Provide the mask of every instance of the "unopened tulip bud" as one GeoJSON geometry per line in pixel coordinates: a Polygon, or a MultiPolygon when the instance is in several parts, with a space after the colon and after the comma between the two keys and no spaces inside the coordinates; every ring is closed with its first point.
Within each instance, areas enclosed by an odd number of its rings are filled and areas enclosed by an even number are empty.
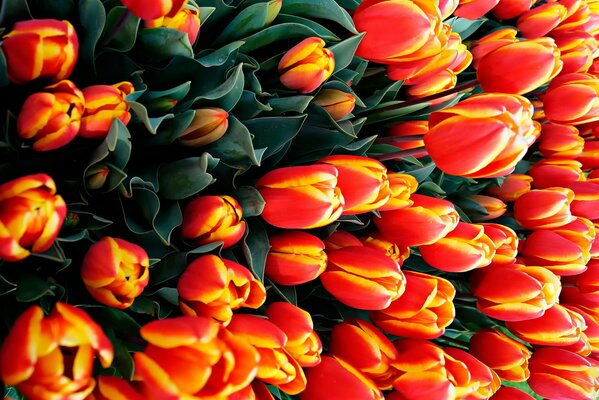
{"type": "Polygon", "coordinates": [[[498,198],[489,196],[481,195],[472,195],[468,197],[486,210],[487,215],[481,216],[476,219],[478,221],[485,221],[501,217],[506,212],[507,208],[506,204],[498,198]]]}
{"type": "Polygon", "coordinates": [[[86,189],[96,190],[101,188],[105,183],[108,176],[110,172],[110,168],[108,166],[101,164],[96,164],[87,170],[85,174],[86,178],[86,189]]]}
{"type": "Polygon", "coordinates": [[[548,120],[554,123],[576,125],[599,120],[599,79],[589,74],[581,73],[573,73],[560,76],[552,81],[543,99],[543,105],[545,114],[548,120]],[[564,98],[573,99],[564,103],[564,98]]]}
{"type": "Polygon", "coordinates": [[[412,175],[398,173],[388,172],[387,176],[391,193],[389,200],[385,204],[378,208],[378,211],[386,211],[403,208],[411,206],[414,202],[409,198],[416,190],[418,186],[417,180],[412,175]]]}
{"type": "Polygon", "coordinates": [[[582,164],[575,160],[570,159],[548,158],[539,161],[531,166],[528,173],[533,179],[532,186],[536,189],[542,189],[559,186],[565,186],[572,182],[577,182],[585,179],[582,169],[582,164]]]}
{"type": "Polygon", "coordinates": [[[514,201],[523,194],[529,192],[531,189],[531,183],[533,180],[530,176],[523,174],[511,174],[502,182],[500,186],[494,185],[487,186],[487,193],[488,193],[505,202],[509,202],[514,201]]]}
{"type": "Polygon", "coordinates": [[[355,108],[355,97],[350,93],[335,89],[322,89],[313,101],[324,109],[335,121],[339,121],[350,113],[355,108]]]}
{"type": "Polygon", "coordinates": [[[559,187],[546,188],[548,189],[533,190],[520,196],[516,201],[514,205],[514,216],[518,223],[523,227],[531,230],[556,228],[572,222],[575,218],[571,213],[570,206],[574,198],[574,192],[570,189],[559,187]]]}
{"type": "Polygon", "coordinates": [[[583,138],[579,134],[578,129],[573,126],[548,123],[542,125],[541,134],[539,142],[539,150],[542,156],[548,158],[563,158],[572,159],[577,157],[582,153],[585,142],[583,138]]]}
{"type": "Polygon", "coordinates": [[[193,45],[198,37],[201,22],[200,19],[200,14],[199,9],[188,7],[182,9],[172,16],[173,17],[167,16],[154,20],[146,21],[146,28],[164,27],[178,30],[187,34],[190,44],[193,45]]]}
{"type": "Polygon", "coordinates": [[[563,5],[555,2],[540,5],[520,15],[517,22],[517,28],[523,36],[530,39],[535,38],[539,38],[545,36],[565,19],[568,12],[567,8],[563,5]]]}
{"type": "Polygon", "coordinates": [[[220,108],[204,108],[200,109],[196,109],[194,117],[191,123],[179,137],[179,142],[184,145],[190,147],[199,147],[207,145],[216,141],[222,137],[226,133],[228,126],[228,118],[229,114],[224,110],[220,108]]]}
{"type": "Polygon", "coordinates": [[[125,126],[129,123],[131,116],[129,111],[129,107],[124,98],[135,91],[133,85],[129,82],[122,82],[114,85],[97,85],[88,87],[82,90],[85,100],[85,110],[81,119],[81,126],[78,135],[85,138],[94,138],[103,139],[108,133],[112,122],[115,118],[121,120],[125,126]]]}
{"type": "Polygon", "coordinates": [[[278,69],[281,74],[280,79],[282,84],[289,89],[297,91],[301,93],[308,93],[313,91],[317,88],[331,76],[335,67],[335,61],[333,53],[328,49],[324,48],[325,42],[321,39],[317,37],[311,37],[304,40],[289,50],[279,62],[278,69]]]}

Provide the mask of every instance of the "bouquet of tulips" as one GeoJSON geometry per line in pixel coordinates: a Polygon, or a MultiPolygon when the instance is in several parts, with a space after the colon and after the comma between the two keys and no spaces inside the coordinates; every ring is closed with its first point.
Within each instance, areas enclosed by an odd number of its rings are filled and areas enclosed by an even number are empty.
{"type": "Polygon", "coordinates": [[[599,0],[2,0],[0,4],[0,374],[4,400],[527,400],[593,400],[599,397],[599,121],[599,0]]]}

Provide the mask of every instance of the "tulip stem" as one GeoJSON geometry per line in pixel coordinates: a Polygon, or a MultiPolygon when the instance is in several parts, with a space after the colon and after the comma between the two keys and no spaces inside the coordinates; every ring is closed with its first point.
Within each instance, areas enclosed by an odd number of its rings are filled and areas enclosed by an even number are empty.
{"type": "Polygon", "coordinates": [[[374,143],[381,144],[386,144],[403,142],[416,141],[424,139],[424,135],[408,135],[406,136],[393,136],[389,137],[377,138],[374,143]]]}
{"type": "Polygon", "coordinates": [[[399,160],[407,158],[407,157],[422,153],[426,151],[425,147],[420,147],[412,149],[404,150],[375,156],[372,157],[380,161],[399,160]]]}
{"type": "Polygon", "coordinates": [[[448,344],[458,348],[464,349],[468,349],[469,346],[468,343],[460,340],[443,336],[436,339],[443,344],[448,344]]]}
{"type": "Polygon", "coordinates": [[[105,38],[103,42],[104,45],[108,44],[108,43],[114,39],[119,32],[124,26],[127,21],[132,15],[132,14],[129,9],[126,9],[126,10],[120,17],[112,28],[112,29],[105,38]]]}

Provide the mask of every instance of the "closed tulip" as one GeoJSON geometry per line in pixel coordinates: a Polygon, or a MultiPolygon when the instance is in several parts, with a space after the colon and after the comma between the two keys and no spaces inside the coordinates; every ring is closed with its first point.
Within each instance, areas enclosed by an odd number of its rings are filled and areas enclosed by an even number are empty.
{"type": "Polygon", "coordinates": [[[0,259],[7,261],[18,261],[27,257],[32,253],[41,253],[49,249],[54,242],[62,226],[67,212],[66,205],[61,196],[56,194],[56,186],[51,177],[45,174],[37,174],[24,176],[0,185],[0,259]]]}
{"type": "Polygon", "coordinates": [[[516,232],[512,229],[504,225],[491,223],[483,223],[485,234],[492,240],[496,249],[495,254],[491,262],[496,265],[501,264],[509,264],[513,263],[517,254],[519,241],[516,232]]]}
{"type": "Polygon", "coordinates": [[[179,138],[179,142],[183,145],[189,147],[199,147],[207,145],[216,141],[222,137],[226,132],[228,128],[228,118],[229,114],[224,110],[220,108],[201,108],[195,110],[194,118],[190,124],[183,132],[179,138]]]}
{"type": "Polygon", "coordinates": [[[500,0],[498,4],[493,8],[492,12],[494,16],[502,20],[510,19],[515,18],[530,9],[536,0],[512,0],[510,1],[500,0]]]}
{"type": "Polygon", "coordinates": [[[473,20],[477,19],[483,16],[497,5],[501,0],[461,0],[459,6],[454,13],[455,16],[468,19],[473,20]]]}
{"type": "Polygon", "coordinates": [[[87,138],[102,139],[108,134],[111,124],[114,119],[119,119],[126,126],[132,117],[129,111],[129,107],[124,98],[135,91],[133,85],[129,82],[123,82],[112,85],[98,85],[86,87],[82,92],[85,99],[85,109],[81,119],[81,126],[78,135],[87,138]]]}
{"type": "Polygon", "coordinates": [[[560,24],[566,17],[568,10],[566,6],[556,2],[553,2],[540,5],[520,15],[517,22],[517,27],[523,37],[530,38],[539,38],[545,36],[560,24]]]}
{"type": "Polygon", "coordinates": [[[568,32],[553,35],[557,45],[560,49],[560,58],[564,65],[561,74],[565,74],[583,72],[589,72],[593,62],[597,44],[592,35],[587,32],[568,32]]]}
{"type": "Polygon", "coordinates": [[[327,256],[324,251],[325,247],[324,243],[317,237],[302,231],[290,231],[269,237],[270,245],[270,249],[266,259],[265,270],[265,274],[269,279],[278,284],[285,285],[295,285],[305,283],[314,280],[325,270],[327,263],[327,256]]]}
{"type": "Polygon", "coordinates": [[[378,310],[388,307],[391,302],[401,296],[405,289],[405,277],[400,269],[399,264],[378,250],[362,246],[349,246],[328,253],[329,260],[327,268],[320,278],[325,289],[341,302],[351,307],[368,310],[378,310]]]}
{"type": "Polygon", "coordinates": [[[338,171],[334,166],[321,164],[317,165],[280,168],[271,171],[258,180],[256,186],[265,201],[265,205],[262,216],[268,223],[277,227],[289,229],[307,229],[324,226],[336,220],[343,213],[344,199],[338,184],[338,171]]]}
{"type": "Polygon", "coordinates": [[[413,202],[412,206],[406,208],[380,212],[380,217],[374,217],[373,222],[381,233],[382,237],[401,246],[419,246],[433,243],[444,237],[458,225],[459,217],[452,203],[445,200],[417,194],[413,194],[410,198],[413,202]]]}
{"type": "Polygon", "coordinates": [[[533,180],[530,176],[523,174],[512,174],[507,176],[500,186],[494,185],[487,186],[487,193],[492,195],[505,202],[509,202],[514,201],[523,194],[529,192],[531,189],[531,183],[533,180]]]}
{"type": "Polygon", "coordinates": [[[578,125],[580,124],[599,120],[599,80],[590,74],[578,73],[572,73],[563,75],[553,80],[543,98],[543,106],[545,114],[548,120],[553,123],[578,125]]]}
{"type": "MultiPolygon", "coordinates": [[[[461,388],[463,392],[468,392],[467,399],[488,399],[498,390],[501,385],[501,380],[495,371],[475,357],[464,350],[451,347],[447,347],[443,349],[447,355],[463,363],[467,368],[471,376],[469,385],[461,388]]],[[[459,398],[465,398],[461,396],[459,398]]]]}
{"type": "Polygon", "coordinates": [[[498,198],[484,195],[472,195],[467,197],[473,201],[486,210],[487,215],[476,218],[477,221],[484,221],[494,219],[499,217],[503,215],[507,210],[507,206],[503,201],[498,198]]]}
{"type": "Polygon", "coordinates": [[[582,152],[585,141],[579,134],[578,130],[575,126],[547,123],[542,125],[541,134],[539,142],[539,150],[542,156],[548,158],[558,158],[573,159],[579,156],[582,152]]]}
{"type": "Polygon", "coordinates": [[[85,101],[82,93],[71,81],[65,80],[46,87],[44,92],[35,93],[28,97],[22,107],[17,120],[17,132],[21,138],[33,141],[33,149],[37,151],[46,151],[56,149],[67,144],[75,138],[80,128],[82,115],[84,111],[85,101]]]}
{"type": "MultiPolygon", "coordinates": [[[[422,79],[414,80],[406,87],[406,93],[409,98],[418,98],[432,95],[454,88],[457,83],[457,76],[455,72],[447,68],[436,72],[433,76],[428,76],[422,79]]],[[[456,97],[453,93],[450,97],[444,97],[443,100],[447,100],[452,97],[456,97]]],[[[437,104],[436,100],[434,103],[437,104]]]]}
{"type": "Polygon", "coordinates": [[[314,98],[314,103],[322,107],[335,121],[339,121],[348,115],[354,109],[356,100],[353,94],[334,89],[324,89],[314,98]]]}
{"type": "Polygon", "coordinates": [[[264,313],[268,320],[273,323],[284,332],[288,339],[284,347],[295,360],[303,367],[312,367],[318,365],[321,359],[322,345],[320,338],[314,330],[313,322],[309,313],[287,302],[273,302],[267,306],[264,313]]]}
{"type": "Polygon", "coordinates": [[[586,140],[588,141],[585,141],[582,153],[576,159],[583,164],[584,169],[599,168],[599,141],[586,140]]]}
{"type": "Polygon", "coordinates": [[[443,271],[450,272],[465,272],[477,268],[481,268],[490,264],[495,254],[496,249],[494,243],[485,233],[483,225],[463,223],[465,222],[459,222],[456,228],[434,243],[429,245],[420,246],[419,250],[423,259],[432,266],[443,271]]]}
{"type": "Polygon", "coordinates": [[[41,307],[35,305],[30,307],[17,318],[3,343],[0,353],[0,374],[4,384],[16,387],[29,400],[67,399],[85,399],[94,389],[96,382],[92,377],[93,361],[97,356],[104,369],[111,365],[114,355],[113,346],[100,327],[83,310],[58,301],[49,315],[45,317],[41,307]]]}
{"type": "Polygon", "coordinates": [[[372,379],[381,390],[386,390],[392,388],[392,384],[399,372],[392,366],[398,356],[397,351],[389,339],[374,326],[365,320],[353,318],[349,318],[334,326],[331,335],[329,350],[330,355],[344,360],[372,379]]]}
{"type": "Polygon", "coordinates": [[[410,255],[410,248],[406,246],[400,246],[381,237],[380,234],[372,233],[371,235],[363,237],[360,240],[363,246],[372,248],[377,249],[381,251],[389,257],[401,265],[410,255]]]}
{"type": "Polygon", "coordinates": [[[401,149],[406,150],[422,148],[423,150],[412,155],[416,158],[420,158],[429,155],[424,148],[423,136],[428,130],[428,121],[424,120],[413,120],[398,123],[393,125],[389,131],[388,136],[396,139],[389,144],[396,146],[401,149]]]}
{"type": "Polygon", "coordinates": [[[86,177],[85,185],[88,190],[97,190],[102,188],[106,182],[107,178],[111,171],[110,167],[106,165],[102,164],[96,164],[87,169],[85,173],[85,179],[86,177]]]}
{"type": "Polygon", "coordinates": [[[560,279],[553,273],[544,267],[528,267],[516,264],[504,264],[500,265],[494,265],[474,271],[470,279],[470,289],[477,298],[477,308],[490,317],[504,321],[522,321],[540,317],[558,301],[561,288],[560,279]]]}
{"type": "Polygon", "coordinates": [[[503,28],[501,29],[495,30],[479,39],[471,44],[471,49],[473,56],[473,65],[475,69],[478,68],[478,62],[487,54],[499,48],[508,44],[518,43],[517,34],[517,30],[513,28],[503,28]]]}
{"type": "Polygon", "coordinates": [[[255,279],[251,272],[243,266],[232,261],[220,258],[214,255],[205,255],[198,258],[189,264],[181,276],[177,287],[180,307],[184,314],[193,316],[197,315],[211,318],[225,325],[229,323],[233,315],[232,311],[242,307],[257,308],[263,304],[266,298],[266,291],[261,282],[255,279]]]}
{"type": "Polygon", "coordinates": [[[532,165],[527,173],[533,178],[533,182],[532,186],[536,189],[544,189],[549,187],[564,186],[572,182],[580,181],[585,179],[582,169],[582,164],[575,160],[570,159],[548,158],[539,161],[532,165]]]}
{"type": "Polygon", "coordinates": [[[233,198],[229,196],[201,196],[194,199],[185,207],[181,232],[183,238],[190,241],[193,245],[203,245],[220,241],[223,241],[223,248],[231,247],[239,241],[245,232],[246,224],[242,219],[242,209],[238,202],[233,198]]]}
{"type": "Polygon", "coordinates": [[[187,34],[190,44],[193,45],[198,37],[201,22],[200,19],[200,13],[198,9],[191,7],[184,7],[174,14],[169,13],[170,16],[165,16],[164,18],[160,18],[156,20],[146,21],[146,28],[164,27],[178,30],[187,34]]]}
{"type": "Polygon", "coordinates": [[[560,187],[554,187],[538,190],[533,190],[520,196],[516,201],[514,205],[514,216],[518,223],[523,227],[530,230],[558,228],[571,222],[576,218],[571,214],[570,205],[574,199],[574,193],[572,190],[560,187]]]}
{"type": "Polygon", "coordinates": [[[324,240],[325,248],[325,252],[329,253],[330,252],[344,247],[355,246],[364,246],[364,244],[355,236],[349,232],[342,230],[338,230],[333,233],[327,238],[324,240]]]}
{"type": "Polygon", "coordinates": [[[564,183],[563,187],[566,187],[574,192],[574,198],[570,206],[572,214],[594,221],[599,219],[599,183],[590,181],[588,182],[574,182],[564,183]]]}
{"type": "Polygon", "coordinates": [[[388,211],[408,207],[414,203],[410,198],[412,194],[416,191],[418,184],[417,180],[412,175],[398,173],[388,172],[387,176],[391,193],[389,200],[385,204],[378,208],[378,211],[388,211]]]}
{"type": "Polygon", "coordinates": [[[281,74],[280,79],[282,84],[290,90],[295,90],[301,93],[309,93],[316,89],[332,75],[335,67],[335,61],[333,53],[328,49],[324,48],[325,42],[321,39],[317,37],[309,37],[287,51],[278,64],[278,69],[281,74]]]}
{"type": "Polygon", "coordinates": [[[486,178],[504,176],[512,172],[517,162],[521,160],[528,148],[539,134],[540,125],[532,120],[533,106],[525,97],[495,93],[474,95],[454,106],[432,113],[429,118],[429,131],[424,138],[426,149],[433,160],[440,169],[448,174],[472,178],[486,178]]]}
{"type": "Polygon", "coordinates": [[[596,359],[599,354],[599,314],[595,308],[590,308],[579,305],[566,304],[562,303],[563,306],[573,312],[579,315],[584,319],[585,329],[579,341],[569,346],[563,346],[564,349],[569,350],[581,355],[594,357],[596,359]]]}
{"type": "Polygon", "coordinates": [[[594,400],[599,394],[599,368],[597,362],[563,349],[552,347],[544,347],[535,351],[530,361],[530,367],[531,375],[528,382],[532,390],[540,396],[549,400],[577,399],[594,400]]]}
{"type": "Polygon", "coordinates": [[[122,309],[131,306],[136,297],[142,293],[149,280],[149,258],[144,249],[137,245],[119,238],[104,237],[89,248],[82,262],[81,273],[82,279],[88,291],[97,301],[108,306],[122,309]]]}
{"type": "Polygon", "coordinates": [[[184,7],[188,0],[149,0],[151,1],[143,0],[121,0],[122,3],[135,15],[144,20],[151,20],[167,16],[174,16],[178,11],[184,7]]]}
{"type": "Polygon", "coordinates": [[[61,21],[53,19],[32,19],[15,23],[12,30],[3,36],[1,47],[6,58],[8,77],[11,82],[17,84],[23,84],[38,78],[47,78],[53,82],[57,82],[69,77],[77,60],[79,45],[77,35],[73,26],[66,20],[61,21]]]}
{"type": "Polygon", "coordinates": [[[506,386],[502,386],[491,398],[491,400],[534,400],[535,398],[524,392],[514,387],[506,386]]]}
{"type": "Polygon", "coordinates": [[[96,388],[94,392],[90,396],[85,398],[87,400],[142,400],[145,398],[139,393],[126,381],[124,379],[109,375],[100,375],[98,378],[96,388]]]}
{"type": "Polygon", "coordinates": [[[585,271],[577,275],[566,277],[563,278],[564,284],[562,299],[565,302],[570,302],[574,304],[582,304],[595,306],[595,304],[599,305],[599,259],[595,258],[590,260],[585,271]]]}
{"type": "Polygon", "coordinates": [[[439,337],[445,332],[445,328],[454,321],[455,313],[453,302],[455,294],[455,289],[451,283],[443,278],[412,271],[403,271],[406,278],[406,290],[402,296],[395,300],[385,309],[378,311],[371,311],[369,315],[373,323],[385,331],[393,335],[416,338],[429,339],[439,337]]]}
{"type": "Polygon", "coordinates": [[[531,352],[525,345],[494,329],[487,328],[477,331],[471,338],[469,344],[469,352],[478,359],[494,370],[502,380],[517,382],[521,382],[527,380],[530,374],[528,367],[528,361],[531,356],[531,352]]]}

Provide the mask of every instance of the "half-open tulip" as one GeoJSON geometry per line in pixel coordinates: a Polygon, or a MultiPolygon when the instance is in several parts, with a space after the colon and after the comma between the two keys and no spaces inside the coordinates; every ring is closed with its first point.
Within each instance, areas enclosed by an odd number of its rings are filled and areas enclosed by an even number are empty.
{"type": "Polygon", "coordinates": [[[501,385],[501,380],[495,371],[475,357],[467,352],[461,349],[450,347],[446,347],[444,350],[447,356],[453,357],[454,359],[463,363],[467,368],[470,375],[470,381],[468,385],[459,389],[463,392],[468,392],[467,396],[459,396],[459,398],[478,399],[488,399],[498,390],[501,385]]]}
{"type": "Polygon", "coordinates": [[[43,92],[34,93],[25,100],[22,107],[17,120],[17,132],[22,139],[33,140],[33,150],[42,151],[52,150],[63,146],[73,140],[80,130],[81,118],[84,112],[85,102],[82,92],[70,81],[64,80],[45,88],[43,92]]]}
{"type": "Polygon", "coordinates": [[[496,265],[499,264],[513,263],[517,254],[519,240],[515,231],[512,229],[504,225],[492,223],[483,223],[485,234],[492,240],[496,249],[495,254],[491,262],[496,265]]]}
{"type": "Polygon", "coordinates": [[[53,19],[33,19],[17,22],[11,31],[3,36],[1,47],[6,58],[9,81],[18,84],[22,84],[40,77],[47,78],[55,82],[68,78],[74,67],[77,59],[79,45],[77,35],[73,26],[66,20],[61,21],[53,19]]]}
{"type": "Polygon", "coordinates": [[[179,302],[181,309],[184,314],[193,316],[197,315],[211,318],[226,325],[231,321],[232,311],[242,307],[257,308],[263,304],[266,298],[265,289],[261,282],[256,279],[248,269],[232,261],[220,258],[214,255],[205,255],[198,258],[188,265],[179,280],[177,288],[180,297],[179,302]]]}
{"type": "Polygon", "coordinates": [[[127,308],[132,304],[136,297],[142,293],[149,280],[149,258],[144,249],[137,245],[119,238],[104,237],[89,248],[82,262],[81,273],[82,279],[87,289],[94,298],[101,303],[116,308],[127,308]]]}
{"type": "Polygon", "coordinates": [[[599,79],[589,74],[581,73],[572,73],[563,75],[553,80],[543,98],[543,107],[545,115],[550,122],[561,124],[569,124],[576,125],[599,120],[599,79]]]}
{"type": "Polygon", "coordinates": [[[113,346],[100,327],[82,310],[67,304],[58,302],[49,316],[45,317],[41,307],[35,305],[30,307],[18,317],[3,343],[0,353],[0,375],[5,385],[16,386],[21,393],[31,400],[66,399],[85,399],[94,389],[96,382],[92,375],[94,361],[96,355],[105,369],[111,365],[114,355],[113,346]]]}
{"type": "Polygon", "coordinates": [[[385,204],[378,208],[378,211],[388,211],[412,206],[413,202],[410,197],[416,190],[418,186],[418,182],[412,175],[392,172],[388,172],[387,176],[391,193],[389,200],[385,204]]]}
{"type": "Polygon", "coordinates": [[[228,120],[229,114],[224,109],[213,107],[208,107],[195,110],[194,118],[190,124],[183,132],[179,138],[179,142],[183,145],[189,147],[199,147],[207,145],[216,141],[222,137],[226,132],[228,128],[228,120]]]}
{"type": "Polygon", "coordinates": [[[321,39],[317,37],[309,37],[287,51],[278,64],[278,69],[281,74],[280,79],[282,84],[289,89],[297,91],[301,93],[309,93],[316,89],[331,76],[335,67],[335,63],[334,54],[328,49],[324,48],[325,42],[321,39]]]}
{"type": "Polygon", "coordinates": [[[446,327],[453,322],[455,315],[455,309],[453,303],[453,299],[455,295],[455,289],[449,281],[440,277],[412,271],[403,271],[406,278],[406,290],[402,296],[395,300],[385,309],[378,311],[372,311],[369,315],[373,323],[385,331],[393,335],[416,338],[429,339],[441,336],[444,332],[446,327]]]}
{"type": "Polygon", "coordinates": [[[233,198],[229,196],[201,196],[192,200],[185,208],[183,216],[183,222],[181,231],[182,237],[195,245],[202,245],[222,241],[223,243],[223,248],[231,247],[239,241],[245,232],[246,224],[242,219],[242,209],[238,202],[233,198]]]}
{"type": "Polygon", "coordinates": [[[159,18],[155,20],[146,21],[146,28],[164,27],[178,30],[187,34],[190,44],[194,44],[198,36],[200,28],[200,13],[197,8],[188,6],[181,9],[175,14],[171,13],[163,18],[159,18]]]}
{"type": "Polygon", "coordinates": [[[571,214],[570,205],[574,199],[574,192],[570,189],[559,187],[553,187],[539,190],[533,190],[522,195],[515,201],[514,208],[514,216],[518,223],[523,227],[530,230],[556,228],[568,224],[576,218],[571,214]]]}
{"type": "Polygon", "coordinates": [[[539,150],[542,156],[548,158],[565,158],[570,159],[575,158],[582,153],[585,141],[579,134],[578,130],[575,126],[550,123],[542,124],[541,134],[539,142],[539,150]]]}
{"type": "Polygon", "coordinates": [[[343,213],[344,199],[338,184],[338,171],[334,166],[323,164],[316,165],[280,168],[270,171],[257,181],[256,186],[265,201],[265,206],[261,216],[270,224],[281,228],[292,229],[306,229],[324,226],[336,220],[343,213]]]}
{"type": "Polygon", "coordinates": [[[564,183],[563,186],[574,191],[574,198],[570,206],[572,214],[594,221],[599,219],[599,182],[587,181],[589,182],[574,182],[564,183]]]}
{"type": "Polygon", "coordinates": [[[133,85],[129,82],[121,82],[113,85],[97,85],[86,87],[82,92],[85,99],[85,110],[81,118],[81,126],[78,135],[87,138],[103,139],[108,134],[111,124],[114,119],[119,119],[126,126],[132,117],[129,111],[129,107],[124,98],[135,91],[133,85]]]}
{"type": "Polygon", "coordinates": [[[314,99],[314,103],[322,107],[335,121],[339,121],[348,115],[354,109],[356,100],[354,95],[337,89],[322,89],[314,99]]]}
{"type": "Polygon", "coordinates": [[[51,247],[58,234],[66,215],[66,205],[62,197],[56,194],[56,186],[51,177],[45,174],[36,174],[24,176],[0,185],[0,259],[7,261],[18,261],[26,257],[31,253],[42,253],[51,247]]]}
{"type": "Polygon", "coordinates": [[[364,246],[380,250],[395,261],[401,265],[410,255],[410,248],[406,246],[400,246],[381,237],[381,235],[377,233],[373,233],[360,239],[363,246],[364,246]]]}
{"type": "Polygon", "coordinates": [[[187,0],[121,0],[122,3],[135,15],[145,20],[151,20],[160,18],[166,16],[174,16],[187,2],[187,0]]]}
{"type": "Polygon", "coordinates": [[[530,176],[523,174],[512,174],[507,176],[500,186],[494,185],[487,186],[487,193],[492,195],[505,202],[509,202],[514,201],[523,194],[531,190],[531,185],[532,179],[530,176]]]}

